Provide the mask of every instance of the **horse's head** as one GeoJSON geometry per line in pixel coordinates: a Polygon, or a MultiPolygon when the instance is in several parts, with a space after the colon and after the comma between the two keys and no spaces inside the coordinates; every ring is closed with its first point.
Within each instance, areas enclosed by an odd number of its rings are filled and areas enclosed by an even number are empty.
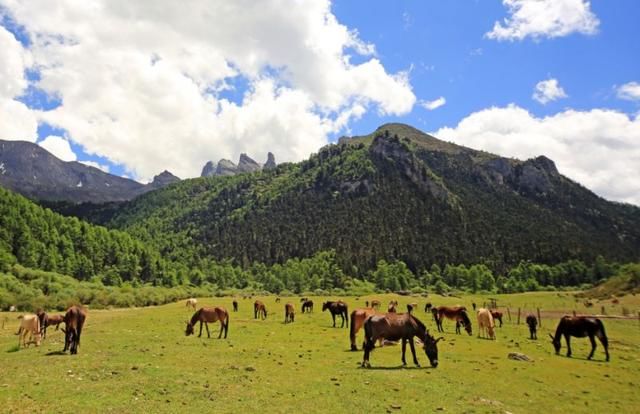
{"type": "Polygon", "coordinates": [[[323,304],[322,311],[324,311],[329,308],[329,302],[324,302],[323,304]]]}
{"type": "Polygon", "coordinates": [[[192,335],[194,332],[194,328],[192,323],[188,321],[186,322],[186,326],[185,335],[187,336],[192,335]]]}
{"type": "Polygon", "coordinates": [[[423,340],[423,348],[425,353],[429,360],[432,367],[436,368],[438,365],[438,354],[437,343],[444,338],[440,337],[436,339],[432,336],[427,331],[423,340]]]}
{"type": "Polygon", "coordinates": [[[559,354],[561,348],[560,337],[559,335],[558,338],[559,339],[554,338],[550,333],[549,335],[551,338],[551,343],[553,344],[555,351],[556,354],[559,354]]]}

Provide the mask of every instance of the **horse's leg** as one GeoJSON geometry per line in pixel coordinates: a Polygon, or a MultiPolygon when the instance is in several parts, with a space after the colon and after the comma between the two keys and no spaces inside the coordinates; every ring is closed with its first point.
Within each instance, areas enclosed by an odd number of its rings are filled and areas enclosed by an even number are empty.
{"type": "Polygon", "coordinates": [[[406,366],[406,361],[405,357],[406,349],[406,340],[404,337],[402,340],[402,362],[403,366],[406,366]]]}
{"type": "Polygon", "coordinates": [[[218,339],[220,339],[222,335],[223,329],[225,324],[223,320],[221,319],[219,320],[220,324],[220,329],[218,339]]]}
{"type": "Polygon", "coordinates": [[[591,343],[592,348],[590,354],[589,354],[587,359],[591,360],[590,359],[592,358],[595,351],[597,345],[593,334],[589,334],[589,339],[591,343]]]}
{"type": "Polygon", "coordinates": [[[610,357],[609,358],[608,345],[608,340],[604,332],[598,332],[597,337],[598,335],[598,338],[602,344],[605,350],[606,357],[606,361],[609,361],[610,357]]]}
{"type": "Polygon", "coordinates": [[[206,321],[204,322],[207,333],[208,338],[210,338],[210,332],[208,328],[208,324],[206,321]]]}
{"type": "Polygon", "coordinates": [[[414,364],[418,367],[420,367],[420,365],[417,359],[415,348],[414,339],[412,338],[409,339],[410,348],[412,353],[414,364]]]}
{"type": "Polygon", "coordinates": [[[335,324],[335,314],[331,313],[333,321],[333,327],[337,326],[335,324]]]}
{"type": "Polygon", "coordinates": [[[456,320],[456,329],[455,327],[456,334],[460,334],[461,332],[460,328],[460,324],[458,320],[456,320]]]}
{"type": "Polygon", "coordinates": [[[572,351],[571,353],[570,342],[570,335],[566,334],[564,334],[565,339],[567,346],[568,351],[567,352],[567,357],[571,357],[572,351]]]}
{"type": "Polygon", "coordinates": [[[202,333],[202,329],[203,323],[204,322],[200,321],[199,328],[199,333],[198,337],[201,337],[202,333]]]}

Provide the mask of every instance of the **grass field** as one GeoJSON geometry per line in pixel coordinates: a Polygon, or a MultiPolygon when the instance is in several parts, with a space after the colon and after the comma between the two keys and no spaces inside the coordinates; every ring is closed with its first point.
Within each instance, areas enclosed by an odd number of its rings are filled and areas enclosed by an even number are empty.
{"type": "MultiPolygon", "coordinates": [[[[606,364],[600,343],[592,362],[585,359],[589,351],[588,339],[573,339],[573,358],[565,358],[565,343],[559,357],[554,354],[547,334],[554,331],[558,318],[544,317],[565,312],[599,312],[604,305],[607,314],[620,314],[623,307],[636,315],[640,309],[640,297],[625,296],[617,306],[604,301],[587,310],[568,293],[533,293],[516,295],[497,295],[498,305],[509,306],[513,320],[497,330],[498,341],[477,339],[474,319],[474,336],[455,335],[453,322],[445,321],[445,341],[439,343],[439,367],[433,370],[420,347],[418,356],[423,368],[400,367],[400,346],[387,346],[372,352],[371,369],[359,369],[363,352],[349,352],[348,329],[332,328],[330,314],[321,312],[322,298],[312,298],[316,305],[314,314],[299,314],[299,298],[285,298],[277,305],[274,297],[263,298],[270,313],[266,321],[253,320],[252,300],[239,299],[240,311],[231,314],[228,340],[216,340],[219,325],[211,325],[212,339],[184,336],[185,320],[192,314],[185,309],[184,302],[149,308],[89,311],[78,356],[62,355],[63,334],[52,330],[42,347],[16,350],[17,314],[0,313],[6,325],[0,331],[0,411],[9,413],[60,412],[260,412],[427,412],[440,411],[457,413],[594,412],[636,413],[640,408],[640,321],[604,319],[610,342],[611,362],[606,364]],[[527,327],[515,321],[518,307],[530,310],[541,307],[543,318],[538,341],[529,341],[527,327]],[[296,303],[296,323],[283,325],[285,301],[296,303]],[[534,362],[508,360],[509,351],[526,353],[534,362]]],[[[378,298],[385,304],[397,297],[403,310],[406,303],[463,304],[470,308],[472,300],[481,305],[487,297],[444,298],[437,296],[414,298],[379,295],[345,299],[351,309],[363,306],[365,299],[378,298]]],[[[231,298],[199,298],[199,305],[222,305],[231,310],[231,298]]],[[[420,309],[416,315],[435,333],[433,320],[420,309]]],[[[358,336],[358,347],[362,342],[362,331],[358,336]]]]}

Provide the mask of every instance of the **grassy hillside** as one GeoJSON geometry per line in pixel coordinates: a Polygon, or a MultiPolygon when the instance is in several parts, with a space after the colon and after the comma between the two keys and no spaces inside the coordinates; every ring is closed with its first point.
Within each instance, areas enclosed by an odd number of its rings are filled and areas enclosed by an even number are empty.
{"type": "Polygon", "coordinates": [[[622,267],[615,276],[613,276],[597,286],[585,292],[583,296],[590,298],[595,298],[600,299],[611,298],[630,294],[634,295],[640,292],[640,264],[629,264],[622,267]]]}
{"type": "MultiPolygon", "coordinates": [[[[604,320],[611,343],[611,362],[606,363],[599,343],[593,361],[584,360],[590,349],[586,339],[572,341],[574,358],[568,358],[555,355],[547,336],[557,325],[557,316],[544,319],[538,341],[529,340],[526,326],[508,322],[497,330],[497,341],[481,340],[473,336],[455,335],[453,322],[445,322],[445,340],[439,343],[439,367],[431,369],[423,352],[417,354],[423,368],[400,367],[400,346],[377,348],[371,356],[372,369],[359,369],[363,352],[350,352],[347,329],[332,328],[330,316],[320,311],[321,298],[315,297],[316,309],[313,314],[297,314],[296,322],[284,326],[284,302],[276,304],[273,297],[263,298],[270,313],[267,321],[255,321],[250,309],[252,301],[240,299],[240,312],[231,314],[228,340],[216,340],[218,326],[210,326],[213,339],[184,337],[184,322],[190,314],[182,302],[152,308],[103,311],[90,310],[78,356],[60,355],[63,334],[51,330],[44,346],[15,352],[17,321],[14,314],[0,313],[6,325],[0,331],[0,363],[3,375],[0,381],[0,400],[4,411],[15,413],[38,412],[129,412],[133,413],[192,412],[336,412],[369,411],[431,412],[435,411],[491,413],[562,412],[585,413],[613,411],[623,413],[635,412],[640,402],[637,390],[639,369],[640,333],[636,321],[604,320]],[[534,362],[520,362],[507,359],[507,353],[515,351],[528,355],[534,362]]],[[[568,294],[536,293],[498,296],[498,303],[524,307],[538,306],[560,312],[585,309],[568,294]]],[[[366,299],[379,298],[384,304],[396,297],[402,307],[413,298],[381,296],[345,298],[352,308],[366,299]]],[[[445,298],[434,296],[427,298],[435,304],[482,302],[486,297],[445,298]]],[[[201,305],[223,305],[231,309],[231,298],[199,298],[201,305]]],[[[637,297],[628,296],[623,304],[637,311],[640,307],[637,297]]],[[[416,316],[434,330],[432,320],[420,309],[416,316]]],[[[299,313],[299,303],[296,297],[291,299],[299,313]]],[[[426,299],[417,299],[422,307],[426,299]]]]}

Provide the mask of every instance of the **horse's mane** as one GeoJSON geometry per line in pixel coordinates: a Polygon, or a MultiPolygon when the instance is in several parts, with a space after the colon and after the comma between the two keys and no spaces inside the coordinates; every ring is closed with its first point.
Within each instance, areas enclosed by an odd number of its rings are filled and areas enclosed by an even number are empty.
{"type": "Polygon", "coordinates": [[[193,315],[190,322],[191,325],[195,325],[196,321],[197,322],[201,312],[203,308],[197,310],[193,315]]]}
{"type": "Polygon", "coordinates": [[[467,310],[463,310],[461,313],[462,318],[465,324],[469,324],[471,323],[466,311],[467,310]]]}
{"type": "Polygon", "coordinates": [[[411,314],[409,314],[409,316],[413,322],[417,325],[420,330],[424,330],[426,333],[427,329],[425,324],[421,322],[421,321],[411,314]]]}

